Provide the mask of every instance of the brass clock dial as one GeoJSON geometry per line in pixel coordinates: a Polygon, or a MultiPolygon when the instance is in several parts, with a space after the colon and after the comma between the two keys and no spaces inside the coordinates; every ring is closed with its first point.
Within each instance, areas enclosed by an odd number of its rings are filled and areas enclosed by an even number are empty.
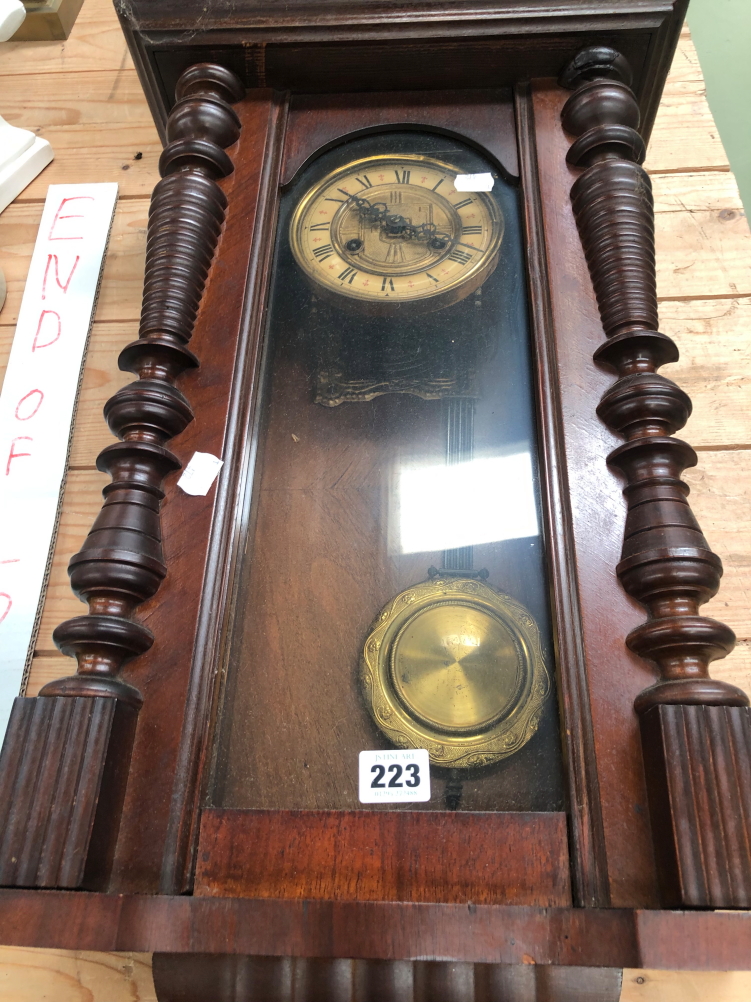
{"type": "Polygon", "coordinates": [[[290,243],[297,263],[322,297],[376,315],[388,315],[406,303],[416,312],[434,311],[464,298],[481,285],[497,265],[503,232],[503,219],[495,200],[485,192],[456,192],[455,181],[460,169],[442,161],[418,155],[381,156],[357,160],[328,175],[307,192],[296,207],[290,226],[290,243]]]}

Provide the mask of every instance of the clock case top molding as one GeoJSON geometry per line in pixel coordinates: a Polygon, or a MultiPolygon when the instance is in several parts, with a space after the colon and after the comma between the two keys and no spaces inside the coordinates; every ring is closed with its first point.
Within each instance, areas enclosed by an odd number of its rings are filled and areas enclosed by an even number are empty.
{"type": "Polygon", "coordinates": [[[268,88],[296,93],[346,93],[389,90],[454,90],[508,87],[523,79],[554,77],[584,46],[609,45],[620,51],[632,67],[634,91],[640,104],[642,134],[648,139],[689,0],[611,0],[605,4],[584,0],[455,0],[448,2],[387,3],[382,0],[296,0],[283,4],[250,0],[222,0],[211,4],[209,17],[200,6],[172,0],[114,0],[116,8],[162,139],[179,75],[190,64],[208,59],[232,69],[248,88],[268,88]]]}
{"type": "MultiPolygon", "coordinates": [[[[641,737],[633,703],[653,680],[653,671],[623,641],[646,617],[617,580],[625,514],[621,480],[604,465],[622,430],[617,400],[597,417],[596,405],[614,384],[611,368],[631,364],[613,351],[599,366],[591,360],[603,341],[603,326],[586,260],[588,221],[577,226],[569,204],[572,184],[590,168],[565,162],[586,109],[563,129],[560,116],[571,95],[555,79],[583,47],[608,44],[629,58],[636,98],[624,98],[623,67],[587,83],[574,73],[570,83],[605,101],[606,127],[632,129],[634,99],[647,137],[682,22],[685,3],[613,2],[606,4],[285,4],[219,4],[205,25],[191,3],[118,3],[118,10],[166,147],[152,207],[141,339],[124,350],[120,363],[140,377],[106,405],[109,424],[122,439],[99,460],[115,479],[102,514],[71,570],[121,558],[96,541],[137,528],[127,513],[138,506],[142,573],[127,609],[79,578],[93,614],[60,627],[62,648],[103,665],[119,710],[108,718],[92,688],[63,679],[35,702],[57,707],[54,720],[40,710],[25,732],[41,741],[36,758],[18,744],[8,760],[24,766],[6,795],[12,805],[3,883],[19,889],[0,891],[0,925],[5,941],[32,945],[195,952],[398,959],[437,954],[470,963],[516,964],[526,955],[550,965],[645,966],[731,968],[751,945],[748,920],[719,914],[717,936],[701,927],[701,952],[690,945],[696,920],[659,910],[660,903],[748,905],[742,823],[723,817],[728,845],[706,842],[713,812],[698,802],[680,807],[704,839],[689,862],[712,869],[723,850],[738,869],[740,891],[691,888],[671,834],[671,810],[651,809],[665,829],[655,857],[644,762],[664,805],[691,776],[667,769],[661,757],[677,727],[684,735],[683,762],[720,732],[729,770],[748,737],[727,692],[717,714],[651,717],[641,737]],[[309,813],[204,809],[229,599],[244,541],[242,489],[253,444],[259,372],[280,193],[318,154],[349,133],[362,135],[412,125],[463,138],[520,185],[547,549],[565,763],[567,826],[562,813],[480,815],[465,844],[460,825],[473,827],[472,814],[402,813],[316,819],[309,813]],[[44,833],[40,803],[71,778],[40,767],[46,745],[70,727],[103,766],[83,790],[90,830],[71,839],[56,820],[44,833]],[[311,859],[325,862],[325,838],[363,854],[361,874],[332,873],[321,884],[245,856],[254,845],[297,847],[308,825],[311,859]],[[405,892],[400,873],[383,883],[390,846],[411,837],[435,848],[440,892],[405,892]],[[175,490],[176,471],[197,450],[224,456],[226,466],[216,489],[200,499],[175,490]],[[472,861],[491,865],[499,843],[518,846],[495,899],[468,909],[456,901],[481,895],[472,861]],[[67,926],[41,919],[39,887],[86,888],[54,899],[59,914],[88,913],[74,944],[67,926]],[[90,625],[105,620],[130,660],[121,672],[90,625]],[[311,925],[297,907],[308,894],[320,899],[311,925]],[[25,789],[23,769],[40,771],[37,788],[25,789]],[[644,950],[648,937],[665,944],[663,953],[644,950]],[[458,871],[465,889],[445,891],[458,871]],[[163,267],[173,248],[180,250],[174,267],[163,267]],[[475,855],[454,866],[470,842],[475,855]],[[141,934],[153,922],[160,926],[151,940],[141,934]],[[221,928],[246,929],[231,941],[221,928]]],[[[659,377],[649,378],[637,410],[665,397],[659,377]]],[[[649,233],[649,207],[640,206],[640,232],[649,233]]],[[[644,323],[626,319],[621,336],[644,323]]],[[[636,368],[655,362],[637,351],[636,368]]]]}

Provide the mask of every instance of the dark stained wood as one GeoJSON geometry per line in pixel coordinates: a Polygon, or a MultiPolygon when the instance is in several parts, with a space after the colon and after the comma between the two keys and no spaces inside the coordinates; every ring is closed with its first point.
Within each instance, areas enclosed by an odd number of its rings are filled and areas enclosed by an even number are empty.
{"type": "Polygon", "coordinates": [[[101,887],[108,883],[128,775],[136,718],[142,699],[140,692],[119,677],[123,665],[152,647],[153,633],[133,617],[134,609],[155,594],[167,572],[162,551],[159,512],[164,478],[182,465],[164,444],[183,430],[193,418],[190,406],[174,382],[185,369],[197,366],[196,358],[187,348],[228,202],[214,179],[232,173],[232,162],[223,149],[237,141],[240,124],[230,105],[244,95],[241,81],[220,66],[198,64],[185,71],[178,82],[177,100],[168,122],[168,144],[159,162],[162,179],[155,188],[150,208],[143,306],[139,339],[121,352],[120,367],[140,376],[109,399],[103,409],[110,428],[120,441],[103,449],[96,467],[112,476],[103,507],[80,551],[70,559],[71,589],[89,605],[89,613],[58,625],[52,638],[63,653],[77,658],[77,675],[48,683],[29,706],[20,698],[7,735],[1,769],[11,784],[6,833],[0,864],[1,882],[28,886],[101,887]]]}
{"type": "Polygon", "coordinates": [[[281,178],[282,184],[287,184],[312,155],[321,153],[345,136],[367,131],[383,130],[391,126],[417,126],[421,131],[427,129],[454,136],[479,145],[481,149],[494,157],[508,175],[515,176],[519,173],[513,109],[510,95],[503,91],[471,91],[456,92],[443,91],[410,93],[381,93],[349,95],[304,95],[292,97],[281,178]]]}
{"type": "Polygon", "coordinates": [[[96,894],[85,892],[15,890],[0,890],[0,940],[7,945],[103,951],[145,951],[236,955],[407,960],[417,957],[474,963],[553,966],[630,967],[706,970],[746,969],[751,951],[751,912],[676,911],[505,906],[379,902],[331,902],[208,898],[204,897],[96,894]]]}
{"type": "Polygon", "coordinates": [[[559,685],[568,768],[566,773],[572,850],[571,859],[575,901],[581,905],[604,906],[610,903],[600,791],[586,667],[570,488],[565,453],[565,435],[559,366],[550,289],[551,281],[546,245],[532,94],[529,84],[521,84],[516,90],[516,113],[523,198],[531,324],[535,358],[542,497],[548,529],[546,541],[554,616],[559,685]]]}
{"type": "Polygon", "coordinates": [[[155,954],[153,964],[154,982],[160,1002],[203,1002],[207,997],[222,1002],[400,1002],[619,1002],[622,978],[620,970],[597,968],[457,963],[446,961],[315,960],[306,958],[195,956],[155,954]]]}
{"type": "Polygon", "coordinates": [[[623,473],[628,507],[623,548],[616,572],[625,590],[647,608],[651,618],[630,631],[626,641],[631,650],[655,662],[661,677],[636,697],[635,710],[644,717],[642,732],[654,839],[665,904],[721,907],[747,904],[751,898],[751,817],[741,778],[751,773],[748,696],[735,686],[709,678],[708,663],[731,652],[736,638],[726,625],[699,615],[699,608],[717,593],[723,566],[706,542],[687,502],[688,486],[679,479],[684,469],[697,463],[695,451],[674,436],[691,414],[691,400],[676,384],[656,372],[661,365],[679,358],[672,339],[658,332],[654,239],[654,213],[650,179],[641,166],[646,151],[638,133],[639,111],[630,83],[630,70],[620,54],[608,48],[583,51],[565,75],[574,92],[562,110],[563,128],[577,138],[567,153],[568,164],[584,170],[571,189],[571,199],[607,339],[595,353],[595,360],[616,371],[619,378],[606,391],[596,411],[603,422],[627,440],[608,455],[608,463],[623,473]]]}
{"type": "Polygon", "coordinates": [[[560,906],[571,903],[565,814],[559,813],[506,813],[382,811],[247,811],[203,810],[194,891],[196,895],[352,900],[387,900],[527,904],[560,906]]]}
{"type": "Polygon", "coordinates": [[[157,600],[145,604],[139,612],[156,637],[154,645],[138,665],[139,686],[144,696],[111,889],[155,893],[158,889],[183,891],[189,884],[197,831],[197,800],[210,721],[219,597],[229,585],[224,518],[234,518],[234,503],[254,401],[259,325],[263,310],[267,261],[272,251],[268,234],[276,206],[268,194],[276,189],[276,172],[285,106],[274,101],[270,92],[256,92],[235,106],[241,122],[240,140],[230,151],[236,170],[221,183],[229,204],[217,258],[200,305],[191,344],[202,365],[186,373],[181,383],[197,417],[170,445],[183,465],[198,450],[224,457],[223,475],[206,497],[192,497],[175,488],[175,476],[167,481],[162,516],[169,570],[157,600]],[[248,336],[240,342],[241,328],[248,336]]]}
{"type": "Polygon", "coordinates": [[[660,871],[662,899],[667,906],[701,906],[748,908],[751,903],[751,709],[746,707],[660,704],[649,709],[640,720],[650,798],[650,812],[656,835],[656,850],[660,871]]]}
{"type": "Polygon", "coordinates": [[[560,125],[560,112],[570,93],[541,81],[532,85],[542,208],[550,283],[553,335],[557,357],[572,526],[585,661],[583,668],[590,700],[604,840],[597,850],[606,854],[610,897],[612,906],[657,906],[658,896],[638,726],[632,703],[645,684],[645,664],[623,644],[623,639],[642,619],[642,609],[622,591],[613,569],[619,560],[625,507],[618,478],[604,468],[605,458],[618,442],[594,412],[597,401],[611,382],[609,375],[594,364],[591,356],[602,341],[602,328],[586,262],[570,204],[569,193],[575,174],[563,165],[570,144],[560,125]]]}
{"type": "Polygon", "coordinates": [[[0,766],[0,884],[31,887],[67,887],[106,888],[112,862],[128,772],[137,714],[136,708],[123,700],[99,696],[61,696],[15,700],[0,766]]]}
{"type": "MultiPolygon", "coordinates": [[[[166,557],[161,558],[156,502],[129,521],[135,495],[107,505],[94,536],[117,532],[138,536],[142,632],[110,595],[92,612],[124,622],[130,649],[154,645],[121,672],[119,696],[143,696],[110,887],[135,894],[0,890],[0,939],[7,943],[77,949],[154,950],[162,999],[181,978],[183,997],[241,998],[290,986],[298,998],[375,999],[450,1000],[616,997],[619,966],[746,968],[751,951],[751,914],[645,912],[617,906],[656,905],[658,892],[634,699],[648,682],[646,664],[622,643],[644,616],[614,576],[624,508],[615,476],[603,471],[602,460],[617,442],[593,410],[609,379],[589,361],[601,334],[592,287],[567,197],[574,175],[564,164],[567,145],[559,120],[563,92],[546,82],[519,96],[521,170],[526,210],[546,506],[569,786],[572,854],[579,909],[475,904],[188,896],[218,699],[224,620],[246,534],[243,483],[253,451],[261,339],[280,183],[288,98],[271,88],[294,90],[285,179],[306,159],[348,130],[412,123],[464,135],[510,167],[507,102],[471,111],[467,89],[511,87],[530,75],[554,76],[583,44],[616,45],[632,64],[643,139],[647,137],[686,4],[683,0],[560,0],[421,0],[411,5],[384,0],[219,0],[207,11],[192,0],[118,0],[118,8],[155,117],[172,145],[173,164],[187,165],[200,155],[209,173],[223,173],[222,145],[229,145],[236,172],[219,181],[206,203],[224,209],[220,188],[230,205],[200,306],[192,288],[205,280],[205,257],[194,243],[194,276],[185,283],[168,267],[177,295],[165,302],[162,270],[151,261],[144,318],[148,351],[128,349],[142,390],[126,389],[108,409],[114,430],[155,454],[172,435],[176,466],[166,475],[161,516],[166,557]],[[166,123],[180,73],[193,62],[217,59],[255,89],[239,106],[240,140],[231,115],[185,91],[168,133],[166,123]],[[176,468],[197,449],[222,455],[226,466],[216,490],[199,499],[175,491],[176,468]],[[197,417],[173,387],[193,319],[200,364],[180,377],[197,417]],[[195,146],[213,136],[215,149],[195,146]]],[[[107,744],[104,696],[86,696],[89,718],[56,759],[43,736],[60,743],[81,696],[50,694],[18,710],[18,719],[38,736],[26,765],[38,764],[38,787],[24,785],[25,739],[13,742],[4,781],[14,784],[13,810],[28,810],[33,839],[12,819],[3,832],[11,859],[31,874],[49,845],[44,881],[59,882],[61,871],[91,874],[95,856],[102,864],[92,884],[105,886],[130,750],[129,737],[107,744]],[[59,836],[70,804],[90,821],[93,842],[106,816],[101,846],[84,865],[59,836]],[[92,751],[115,778],[74,789],[72,763],[92,751]],[[57,824],[43,836],[35,790],[58,804],[57,824]]],[[[721,832],[724,841],[700,860],[722,884],[717,860],[725,859],[744,887],[743,830],[727,807],[746,790],[744,708],[660,705],[643,715],[652,796],[662,782],[672,814],[657,843],[661,852],[686,818],[705,835],[721,832]],[[717,783],[686,792],[686,781],[708,776],[710,757],[717,783]],[[720,822],[708,826],[713,802],[720,822]]],[[[605,103],[633,133],[633,105],[613,80],[570,115],[569,126],[586,131],[575,152],[586,167],[588,101],[605,103]]],[[[361,826],[463,829],[470,817],[400,811],[395,818],[373,810],[361,826]]],[[[352,521],[378,503],[356,489],[368,485],[366,468],[356,469],[332,511],[352,521]]],[[[644,400],[621,385],[600,411],[612,427],[629,429],[624,413],[644,400]]],[[[132,495],[160,492],[135,452],[122,465],[132,495]]],[[[686,404],[680,393],[653,379],[647,385],[669,424],[686,404]]],[[[353,622],[366,606],[359,574],[343,596],[353,622]]],[[[156,221],[149,244],[171,259],[178,244],[156,221]]],[[[191,184],[166,178],[177,189],[184,243],[189,245],[190,210],[179,201],[191,184]]],[[[277,586],[271,547],[255,597],[277,586]]],[[[257,843],[237,838],[232,850],[263,866],[257,843]]],[[[651,324],[644,271],[637,286],[639,320],[651,324]]],[[[699,664],[719,634],[693,633],[699,664]]],[[[85,653],[114,677],[102,645],[85,653]]],[[[649,533],[633,511],[631,541],[649,533]]],[[[277,526],[300,509],[277,504],[277,526]]],[[[351,814],[332,820],[343,843],[351,814]]],[[[298,526],[283,538],[293,548],[305,530],[298,526]]],[[[276,717],[260,737],[261,763],[276,717]]],[[[609,132],[608,143],[622,150],[625,136],[609,132]]],[[[632,133],[626,144],[638,158],[640,140],[632,133]]],[[[327,615],[335,625],[341,610],[334,601],[327,615]]],[[[284,777],[284,795],[294,799],[294,785],[284,777]]],[[[692,846],[676,839],[674,858],[692,846]]],[[[329,858],[311,836],[306,846],[329,858]]],[[[82,578],[95,562],[79,560],[82,578]]],[[[201,224],[212,231],[210,207],[201,224]]],[[[510,846],[497,842],[498,860],[510,846]]]]}
{"type": "Polygon", "coordinates": [[[582,45],[617,45],[634,67],[645,132],[649,132],[685,10],[687,0],[617,0],[594,6],[587,0],[563,0],[553,6],[545,0],[425,0],[407,5],[395,0],[360,0],[356,3],[303,0],[281,5],[264,0],[213,3],[209,19],[189,3],[165,0],[157,5],[147,0],[115,4],[158,125],[165,122],[177,76],[190,62],[208,58],[219,61],[241,75],[246,85],[314,93],[385,90],[438,90],[509,86],[524,78],[556,76],[582,45]]]}

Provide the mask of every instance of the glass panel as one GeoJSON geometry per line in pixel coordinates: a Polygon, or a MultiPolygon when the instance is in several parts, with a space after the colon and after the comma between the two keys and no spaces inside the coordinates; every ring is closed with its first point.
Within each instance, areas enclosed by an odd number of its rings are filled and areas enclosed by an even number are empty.
{"type": "Polygon", "coordinates": [[[431,754],[432,799],[407,809],[560,810],[561,770],[547,586],[540,531],[536,444],[518,190],[475,151],[447,137],[418,132],[380,134],[348,143],[316,159],[282,197],[267,335],[263,388],[246,544],[235,597],[211,801],[217,807],[357,809],[358,753],[366,748],[425,747],[431,754]],[[485,174],[494,178],[491,192],[461,190],[456,174],[485,174]]]}

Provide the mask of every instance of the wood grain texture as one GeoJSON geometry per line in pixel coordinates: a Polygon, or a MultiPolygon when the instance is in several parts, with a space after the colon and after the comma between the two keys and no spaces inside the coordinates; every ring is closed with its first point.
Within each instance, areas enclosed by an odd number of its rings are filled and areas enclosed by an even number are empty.
{"type": "Polygon", "coordinates": [[[640,719],[649,792],[649,800],[661,886],[661,899],[667,907],[716,907],[749,908],[751,900],[751,711],[747,706],[661,705],[650,708],[640,719]]]}
{"type": "Polygon", "coordinates": [[[20,195],[17,203],[44,200],[47,185],[72,177],[79,182],[115,181],[120,184],[120,196],[148,196],[158,178],[156,167],[161,145],[144,101],[141,86],[134,70],[117,67],[107,70],[71,72],[67,69],[44,75],[44,85],[25,93],[7,86],[8,77],[0,77],[5,82],[3,116],[13,125],[35,131],[50,142],[56,158],[20,195]],[[144,154],[140,160],[133,159],[137,152],[144,154]]]}
{"type": "Polygon", "coordinates": [[[747,376],[751,366],[751,299],[747,298],[708,300],[664,301],[660,306],[661,329],[676,342],[680,352],[680,360],[663,367],[662,372],[683,387],[692,399],[693,411],[686,425],[685,434],[696,450],[727,449],[743,449],[751,446],[751,383],[747,376]]]}
{"type": "Polygon", "coordinates": [[[84,951],[47,950],[29,948],[0,947],[0,1002],[37,1002],[48,999],[58,1002],[157,1002],[151,972],[151,955],[143,953],[88,953],[84,951]]]}
{"type": "Polygon", "coordinates": [[[202,812],[195,893],[204,896],[386,901],[435,901],[565,906],[571,899],[565,814],[386,811],[246,811],[207,809],[202,812]]]}
{"type": "Polygon", "coordinates": [[[10,890],[0,890],[0,937],[6,945],[142,952],[148,946],[158,952],[330,958],[353,957],[396,960],[420,958],[482,963],[609,967],[655,967],[692,970],[744,970],[751,950],[751,912],[738,911],[674,911],[481,905],[384,902],[337,902],[157,895],[109,895],[77,892],[10,890]]]}
{"type": "Polygon", "coordinates": [[[639,970],[625,969],[623,973],[623,982],[620,1002],[690,1002],[694,1002],[703,999],[710,999],[714,1002],[744,1002],[751,994],[751,971],[723,972],[680,972],[660,970],[639,970]]]}
{"type": "MultiPolygon", "coordinates": [[[[134,998],[150,1002],[155,998],[146,967],[150,956],[137,954],[135,975],[129,975],[127,955],[50,950],[17,949],[4,947],[0,960],[0,998],[5,1002],[36,1002],[44,995],[66,1002],[131,1002],[134,998]]],[[[122,42],[110,0],[87,0],[67,43],[7,43],[0,48],[0,59],[10,75],[3,92],[14,101],[14,84],[28,96],[45,86],[38,74],[60,72],[80,52],[79,69],[116,70],[122,42]],[[76,50],[77,36],[88,23],[88,12],[92,10],[90,40],[76,50]]],[[[736,514],[749,486],[734,480],[724,491],[720,476],[710,474],[716,462],[729,475],[742,457],[737,453],[703,453],[694,476],[706,470],[706,502],[704,480],[693,484],[692,500],[713,548],[722,555],[726,568],[722,594],[726,600],[731,588],[733,599],[718,612],[740,635],[751,636],[747,618],[749,582],[735,590],[727,555],[731,550],[739,561],[738,574],[747,576],[751,558],[751,547],[745,549],[744,535],[734,539],[736,514]]],[[[670,79],[649,150],[648,168],[686,171],[727,166],[703,94],[703,85],[672,90],[670,79]]],[[[681,308],[680,323],[701,334],[706,344],[707,401],[717,415],[708,444],[716,448],[741,442],[735,422],[746,416],[724,404],[720,387],[712,382],[715,373],[732,369],[748,325],[743,321],[744,301],[739,301],[736,329],[731,318],[717,329],[711,318],[718,304],[710,299],[703,302],[689,300],[660,304],[665,332],[679,339],[684,358],[688,358],[684,336],[671,327],[673,310],[681,308]],[[723,439],[723,408],[729,433],[723,439]]],[[[751,993],[751,973],[681,972],[630,969],[624,979],[623,1002],[684,1002],[688,998],[711,998],[713,1002],[744,1002],[751,993]]],[[[123,150],[131,150],[127,117],[108,134],[98,125],[60,129],[58,141],[81,148],[76,160],[70,159],[71,173],[58,179],[71,182],[80,180],[79,167],[86,165],[88,149],[124,135],[123,150]]],[[[78,540],[68,548],[74,553],[101,502],[99,492],[106,478],[95,473],[88,488],[89,501],[77,490],[74,508],[69,508],[69,531],[73,531],[76,510],[82,514],[78,540]]],[[[106,295],[115,282],[117,299],[131,321],[136,320],[140,301],[140,278],[120,286],[116,271],[109,271],[102,290],[106,295]]],[[[695,73],[694,55],[683,57],[690,44],[685,31],[671,73],[680,83],[695,73]]],[[[723,672],[738,664],[732,680],[736,685],[751,666],[750,648],[741,643],[723,665],[723,672]]],[[[60,586],[74,602],[70,612],[52,610],[50,625],[82,608],[69,591],[65,571],[66,556],[59,560],[60,586]]],[[[692,442],[702,446],[705,430],[693,417],[687,428],[692,442]]],[[[697,418],[700,406],[698,389],[687,382],[687,373],[681,360],[680,382],[692,393],[697,418]]],[[[18,249],[3,238],[3,266],[7,274],[9,257],[17,258],[18,249]]],[[[697,225],[687,218],[686,231],[693,231],[699,256],[704,243],[697,225]]],[[[22,280],[32,251],[33,237],[17,270],[22,280]]],[[[0,330],[0,352],[12,334],[12,326],[0,330]]],[[[98,334],[105,328],[95,324],[89,358],[93,358],[98,334]]],[[[156,149],[152,155],[152,182],[143,184],[145,195],[155,181],[156,149]]],[[[0,314],[0,324],[12,323],[8,319],[11,302],[0,314]]],[[[99,412],[91,416],[92,425],[99,420],[104,435],[108,434],[99,412]]],[[[138,234],[142,267],[145,225],[138,234]]],[[[111,374],[117,379],[116,358],[113,352],[111,374]]],[[[48,671],[45,658],[40,658],[40,671],[48,671]]],[[[660,252],[670,257],[670,246],[664,244],[660,252]]],[[[133,168],[116,180],[131,179],[133,168]]],[[[54,590],[47,602],[57,603],[54,590]]],[[[146,207],[144,202],[141,217],[145,224],[146,207]]],[[[0,216],[1,226],[11,210],[0,216]]],[[[56,670],[43,680],[61,674],[56,670]]],[[[39,191],[46,185],[42,174],[39,191]]]]}
{"type": "Polygon", "coordinates": [[[620,970],[598,968],[538,966],[533,964],[515,966],[428,960],[424,961],[332,960],[292,957],[234,957],[155,954],[153,972],[159,998],[167,1002],[201,1002],[208,997],[224,1002],[241,998],[247,1002],[425,1002],[618,1002],[622,979],[620,970]]]}
{"type": "Polygon", "coordinates": [[[507,173],[513,176],[518,176],[518,158],[514,134],[513,110],[509,92],[500,91],[476,91],[450,92],[438,91],[428,97],[424,93],[374,93],[365,97],[361,95],[301,96],[292,100],[281,176],[282,184],[289,183],[305,161],[342,136],[378,125],[418,124],[422,127],[429,126],[477,142],[500,162],[507,173]]]}
{"type": "Polygon", "coordinates": [[[655,188],[659,200],[655,213],[655,235],[657,259],[657,299],[698,299],[723,296],[730,298],[747,295],[751,289],[751,240],[747,221],[738,200],[734,198],[735,185],[731,175],[721,172],[710,172],[706,174],[684,174],[655,177],[655,188]]]}
{"type": "Polygon", "coordinates": [[[751,618],[748,614],[751,597],[749,570],[751,566],[751,453],[747,450],[731,450],[699,452],[697,466],[684,474],[691,489],[691,504],[707,535],[707,539],[723,561],[724,570],[722,587],[718,595],[704,606],[705,614],[727,622],[738,636],[747,639],[751,638],[751,618]]]}
{"type": "Polygon", "coordinates": [[[132,69],[132,65],[125,41],[110,0],[85,0],[69,38],[63,43],[51,42],[6,42],[0,50],[0,75],[12,76],[55,73],[64,70],[70,73],[95,70],[132,69]]]}

